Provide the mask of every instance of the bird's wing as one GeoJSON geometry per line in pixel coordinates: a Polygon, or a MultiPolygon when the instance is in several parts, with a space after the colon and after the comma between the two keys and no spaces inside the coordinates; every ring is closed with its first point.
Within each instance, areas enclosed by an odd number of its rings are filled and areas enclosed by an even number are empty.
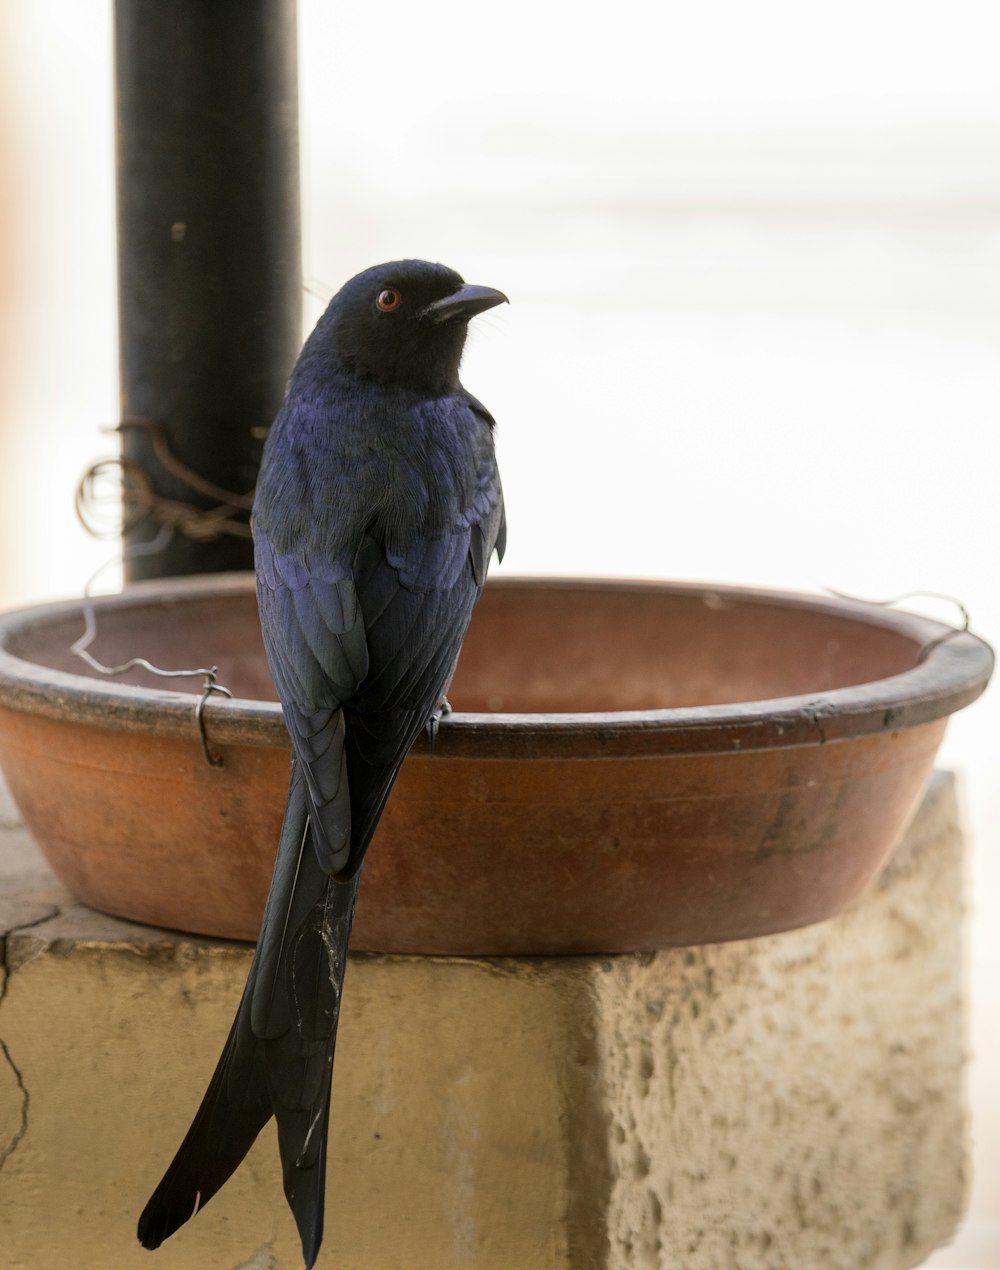
{"type": "Polygon", "coordinates": [[[343,702],[353,696],[369,671],[369,650],[349,560],[308,559],[306,550],[282,553],[275,549],[266,531],[258,524],[254,530],[258,602],[264,643],[295,756],[301,766],[309,800],[314,847],[325,872],[336,873],[346,862],[351,845],[350,805],[345,772],[343,702]]]}
{"type": "Polygon", "coordinates": [[[445,695],[473,609],[485,583],[487,565],[492,551],[503,548],[504,524],[503,498],[491,445],[482,454],[474,485],[446,529],[402,547],[387,547],[367,536],[356,558],[354,572],[369,650],[370,672],[347,710],[346,760],[353,829],[347,876],[358,870],[402,759],[445,695]]]}

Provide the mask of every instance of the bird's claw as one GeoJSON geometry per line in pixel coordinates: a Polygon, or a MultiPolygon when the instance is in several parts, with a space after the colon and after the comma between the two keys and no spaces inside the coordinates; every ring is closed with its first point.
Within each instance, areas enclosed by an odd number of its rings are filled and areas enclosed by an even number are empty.
{"type": "Polygon", "coordinates": [[[433,754],[441,720],[444,715],[452,713],[452,709],[447,699],[443,697],[435,710],[428,719],[426,726],[430,750],[433,754]]]}

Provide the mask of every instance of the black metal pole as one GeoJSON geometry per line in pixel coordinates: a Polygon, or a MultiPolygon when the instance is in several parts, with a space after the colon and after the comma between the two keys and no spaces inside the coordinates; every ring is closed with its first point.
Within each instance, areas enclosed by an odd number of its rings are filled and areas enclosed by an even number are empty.
{"type": "MultiPolygon", "coordinates": [[[[220,501],[204,483],[245,495],[253,489],[259,462],[262,430],[273,420],[301,340],[301,307],[296,26],[295,0],[115,0],[117,102],[120,356],[122,415],[159,424],[169,454],[155,448],[149,423],[124,427],[123,458],[141,486],[152,484],[154,512],[125,533],[128,544],[153,539],[163,519],[185,522],[184,506],[209,509],[220,501]],[[193,489],[169,455],[202,478],[193,489]]],[[[126,561],[127,579],[252,567],[251,541],[228,533],[202,540],[178,528],[163,552],[126,561]]]]}

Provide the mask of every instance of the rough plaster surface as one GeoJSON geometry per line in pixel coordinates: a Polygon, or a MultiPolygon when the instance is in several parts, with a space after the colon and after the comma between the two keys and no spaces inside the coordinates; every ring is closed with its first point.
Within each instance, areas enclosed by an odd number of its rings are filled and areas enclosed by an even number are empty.
{"type": "MultiPolygon", "coordinates": [[[[883,882],[850,913],[821,927],[743,943],[634,957],[549,960],[352,957],[335,1080],[327,1241],[319,1265],[354,1270],[891,1270],[917,1266],[958,1224],[967,1184],[962,977],[963,853],[951,781],[938,777],[883,882]]],[[[7,805],[0,804],[0,917],[6,929],[0,1007],[0,1259],[5,1270],[289,1270],[302,1264],[280,1189],[272,1129],[267,1129],[236,1176],[199,1217],[152,1256],[134,1244],[135,1217],[185,1129],[223,1042],[249,961],[246,948],[135,927],[76,906],[41,865],[7,805]]]]}

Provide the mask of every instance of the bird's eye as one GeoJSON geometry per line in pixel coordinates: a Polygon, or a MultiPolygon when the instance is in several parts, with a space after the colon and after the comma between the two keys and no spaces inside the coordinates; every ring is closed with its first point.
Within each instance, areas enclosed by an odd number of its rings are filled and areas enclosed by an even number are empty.
{"type": "Polygon", "coordinates": [[[376,300],[377,307],[382,311],[387,312],[393,311],[400,307],[402,300],[401,294],[395,288],[386,288],[379,293],[376,300]]]}

